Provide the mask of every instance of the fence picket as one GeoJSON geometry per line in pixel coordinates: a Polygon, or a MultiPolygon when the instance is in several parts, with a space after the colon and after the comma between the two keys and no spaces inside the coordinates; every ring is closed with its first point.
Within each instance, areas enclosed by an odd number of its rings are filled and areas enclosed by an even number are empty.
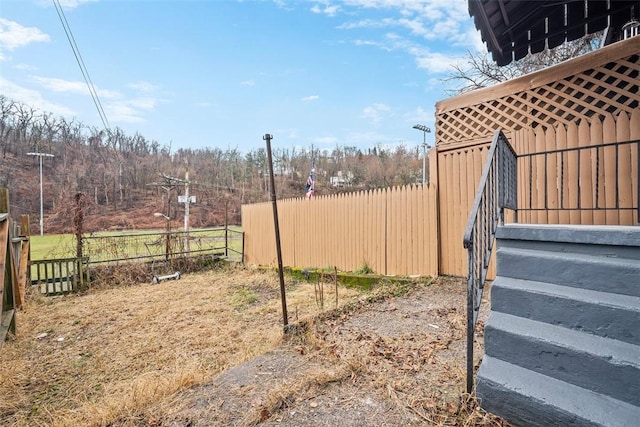
{"type": "MultiPolygon", "coordinates": [[[[547,222],[550,224],[558,224],[559,220],[558,202],[559,196],[559,192],[558,177],[560,176],[559,171],[559,153],[548,154],[546,161],[546,187],[545,191],[547,195],[546,203],[548,210],[548,215],[547,222]]],[[[555,132],[555,128],[552,126],[545,130],[545,150],[553,150],[557,149],[557,136],[555,132]]]]}
{"type": "MultiPolygon", "coordinates": [[[[604,184],[604,148],[595,148],[589,151],[591,155],[591,172],[592,178],[591,183],[593,190],[593,208],[597,208],[593,212],[593,220],[595,225],[602,225],[606,224],[606,215],[605,210],[601,210],[604,206],[605,195],[604,184]]],[[[605,141],[603,139],[603,129],[602,122],[597,118],[590,122],[590,130],[589,141],[590,145],[595,146],[602,145],[605,141]]]]}
{"type": "MultiPolygon", "coordinates": [[[[620,186],[618,196],[619,208],[628,208],[632,206],[633,200],[633,188],[630,179],[632,171],[632,152],[631,147],[623,146],[619,148],[619,164],[618,173],[620,186]]],[[[629,140],[631,135],[630,128],[630,122],[629,117],[626,112],[621,112],[618,116],[616,122],[616,133],[617,141],[622,141],[629,140]]],[[[621,224],[630,226],[633,222],[633,213],[628,210],[620,210],[621,224]]]]}
{"type": "MultiPolygon", "coordinates": [[[[640,148],[637,144],[635,156],[632,152],[631,163],[631,176],[632,198],[632,204],[637,207],[632,216],[631,224],[640,225],[640,173],[639,169],[640,153],[640,148]]],[[[631,113],[630,122],[630,139],[636,140],[640,140],[640,107],[638,107],[631,113]]]]}
{"type": "MultiPolygon", "coordinates": [[[[569,205],[569,189],[570,185],[568,183],[568,157],[566,152],[560,152],[557,158],[557,180],[559,189],[558,194],[558,207],[560,210],[558,214],[558,223],[562,224],[566,224],[570,223],[570,213],[566,209],[569,205]]],[[[558,150],[563,150],[567,148],[567,133],[566,128],[563,124],[558,124],[555,129],[556,141],[556,146],[558,150]]]]}

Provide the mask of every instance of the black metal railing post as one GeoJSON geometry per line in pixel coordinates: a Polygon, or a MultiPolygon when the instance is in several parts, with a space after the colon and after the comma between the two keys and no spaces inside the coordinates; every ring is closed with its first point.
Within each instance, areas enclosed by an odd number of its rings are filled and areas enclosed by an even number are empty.
{"type": "Polygon", "coordinates": [[[473,387],[473,347],[477,320],[483,291],[498,223],[504,223],[504,208],[512,209],[517,212],[517,155],[502,132],[498,130],[494,135],[476,194],[465,232],[463,243],[467,251],[468,268],[467,289],[467,392],[471,394],[473,387]]]}

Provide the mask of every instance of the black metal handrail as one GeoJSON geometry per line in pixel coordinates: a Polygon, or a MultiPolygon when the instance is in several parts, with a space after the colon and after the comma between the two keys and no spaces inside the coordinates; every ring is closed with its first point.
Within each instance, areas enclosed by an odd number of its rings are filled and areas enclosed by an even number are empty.
{"type": "Polygon", "coordinates": [[[473,353],[474,333],[491,254],[498,224],[504,222],[504,208],[512,209],[517,212],[517,156],[504,134],[499,129],[494,135],[488,154],[464,235],[464,246],[467,250],[468,260],[467,293],[467,392],[471,393],[473,386],[473,353]]]}
{"type": "Polygon", "coordinates": [[[520,213],[531,212],[611,211],[626,212],[630,216],[636,214],[636,223],[640,223],[640,169],[636,167],[635,187],[636,195],[632,194],[633,180],[629,181],[629,173],[633,173],[631,164],[640,164],[640,139],[627,141],[613,142],[596,145],[574,147],[522,154],[518,155],[519,168],[525,173],[521,177],[525,181],[521,187],[525,192],[519,208],[520,213]],[[590,170],[591,185],[580,182],[582,173],[586,169],[590,170]],[[626,181],[626,193],[622,195],[622,180],[626,181]],[[534,171],[538,167],[543,176],[538,173],[534,180],[534,171]],[[613,182],[608,182],[606,176],[613,176],[613,182]],[[554,181],[550,181],[548,172],[555,177],[554,181]],[[574,193],[569,197],[569,188],[574,193]],[[572,155],[574,165],[570,166],[572,155]],[[626,162],[626,169],[621,165],[626,162]]]}

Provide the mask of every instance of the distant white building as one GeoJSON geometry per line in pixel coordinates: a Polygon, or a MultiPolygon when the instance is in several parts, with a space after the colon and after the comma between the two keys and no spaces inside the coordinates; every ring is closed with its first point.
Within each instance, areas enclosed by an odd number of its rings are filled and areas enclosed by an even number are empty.
{"type": "Polygon", "coordinates": [[[353,174],[350,172],[343,173],[342,171],[338,171],[337,176],[330,177],[330,185],[333,187],[343,187],[350,186],[353,179],[353,174]]]}

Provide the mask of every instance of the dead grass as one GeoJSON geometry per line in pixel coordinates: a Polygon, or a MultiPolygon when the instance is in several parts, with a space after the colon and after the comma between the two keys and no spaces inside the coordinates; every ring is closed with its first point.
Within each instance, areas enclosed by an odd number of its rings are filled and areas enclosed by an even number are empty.
{"type": "MultiPolygon", "coordinates": [[[[39,425],[68,426],[138,425],[152,419],[160,401],[188,387],[205,382],[218,373],[278,346],[282,340],[282,323],[277,276],[272,273],[235,268],[185,276],[181,280],[91,291],[86,294],[49,299],[33,295],[18,316],[18,336],[5,344],[0,352],[0,425],[29,426],[39,425]]],[[[319,312],[312,284],[288,284],[288,305],[290,316],[300,318],[311,317],[319,312]]],[[[348,303],[358,295],[358,291],[340,288],[340,303],[348,303]]]]}
{"type": "Polygon", "coordinates": [[[390,295],[397,296],[397,288],[387,292],[377,292],[358,302],[324,314],[307,325],[305,333],[298,335],[299,343],[292,343],[297,351],[322,367],[311,368],[293,380],[280,383],[268,391],[262,403],[253,407],[249,415],[237,425],[254,426],[266,421],[284,426],[307,425],[331,425],[331,416],[337,412],[342,425],[368,425],[372,420],[379,425],[479,426],[508,426],[505,421],[481,409],[473,396],[465,393],[464,346],[466,322],[462,303],[465,296],[458,294],[450,280],[441,279],[430,289],[414,285],[408,295],[397,300],[389,299],[390,295]],[[355,415],[378,410],[380,417],[355,415]],[[412,317],[416,317],[416,323],[427,327],[412,327],[412,317]],[[426,306],[429,313],[419,311],[426,306]]]}
{"type": "MultiPolygon", "coordinates": [[[[339,305],[336,309],[332,286],[325,286],[324,311],[320,309],[317,286],[287,280],[287,302],[292,326],[288,335],[283,336],[278,278],[275,272],[229,268],[185,276],[179,281],[131,285],[129,279],[79,295],[57,298],[30,295],[26,307],[18,316],[18,336],[4,345],[0,352],[0,425],[23,426],[250,426],[276,423],[282,426],[317,425],[363,425],[506,426],[506,422],[481,410],[472,396],[464,394],[464,348],[465,334],[464,283],[442,277],[433,284],[383,284],[370,293],[339,287],[339,305]]],[[[480,333],[476,355],[481,355],[482,337],[480,333]]]]}

